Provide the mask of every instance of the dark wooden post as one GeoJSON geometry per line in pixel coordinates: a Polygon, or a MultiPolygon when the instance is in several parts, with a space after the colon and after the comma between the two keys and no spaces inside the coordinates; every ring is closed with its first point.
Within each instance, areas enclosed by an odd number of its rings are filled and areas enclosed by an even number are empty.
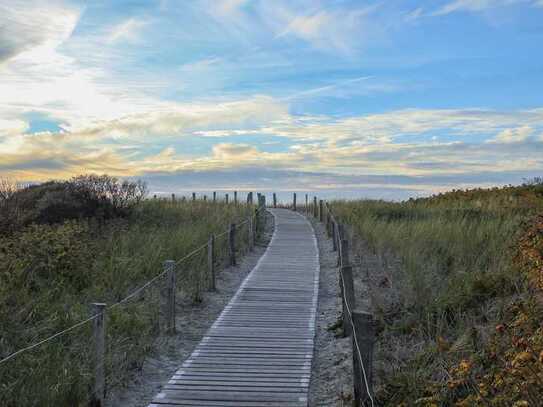
{"type": "Polygon", "coordinates": [[[175,261],[171,260],[165,260],[163,266],[165,273],[165,280],[162,293],[163,307],[163,328],[164,332],[171,334],[175,333],[175,311],[176,279],[175,267],[176,267],[175,261]]]}
{"type": "Polygon", "coordinates": [[[305,194],[305,212],[307,213],[309,212],[308,201],[308,194],[305,194]]]}
{"type": "Polygon", "coordinates": [[[237,195],[237,191],[234,191],[234,204],[237,204],[238,202],[237,195]]]}
{"type": "Polygon", "coordinates": [[[313,202],[313,214],[316,219],[318,216],[317,199],[316,195],[315,197],[314,195],[313,202]]]}
{"type": "Polygon", "coordinates": [[[196,201],[196,194],[194,191],[192,194],[192,201],[196,201]]]}
{"type": "Polygon", "coordinates": [[[213,202],[216,202],[216,191],[213,191],[213,202]]]}
{"type": "Polygon", "coordinates": [[[155,200],[157,199],[157,195],[155,193],[153,196],[154,201],[155,200]]]}
{"type": "Polygon", "coordinates": [[[277,201],[276,194],[274,191],[273,196],[273,207],[276,208],[277,206],[277,201]]]}
{"type": "Polygon", "coordinates": [[[104,358],[105,352],[105,303],[92,303],[91,309],[92,315],[96,315],[96,317],[93,321],[94,351],[94,384],[91,402],[91,406],[100,407],[104,407],[105,391],[105,381],[104,368],[105,362],[104,358]]]}
{"type": "Polygon", "coordinates": [[[324,218],[323,217],[323,199],[319,200],[319,220],[322,224],[324,218]]]}
{"type": "Polygon", "coordinates": [[[296,211],[297,211],[297,208],[296,195],[297,197],[296,193],[293,193],[293,210],[296,211]]]}
{"type": "Polygon", "coordinates": [[[347,239],[341,239],[340,244],[340,265],[341,267],[345,266],[350,265],[349,250],[349,243],[347,239]]]}
{"type": "Polygon", "coordinates": [[[210,289],[214,291],[216,288],[215,262],[215,235],[211,234],[208,241],[208,270],[210,278],[210,289]]]}
{"type": "Polygon", "coordinates": [[[252,192],[249,192],[247,195],[247,205],[251,205],[252,203],[252,192]]]}
{"type": "Polygon", "coordinates": [[[175,194],[176,193],[173,193],[171,194],[172,202],[175,202],[176,199],[175,194]]]}
{"type": "Polygon", "coordinates": [[[376,325],[372,314],[353,310],[352,315],[355,333],[352,337],[353,349],[353,376],[355,406],[364,406],[373,396],[373,350],[375,339],[375,335],[376,325]]]}
{"type": "Polygon", "coordinates": [[[253,250],[255,241],[254,240],[254,235],[253,220],[252,216],[249,216],[248,219],[248,244],[249,251],[251,251],[253,250]]]}
{"type": "Polygon", "coordinates": [[[337,265],[340,266],[342,265],[342,242],[344,234],[343,225],[344,224],[338,223],[335,225],[337,226],[337,230],[336,239],[338,251],[338,258],[337,265]]]}
{"type": "Polygon", "coordinates": [[[337,226],[335,220],[332,220],[331,224],[332,232],[332,236],[333,250],[334,252],[337,251],[337,226]]]}
{"type": "Polygon", "coordinates": [[[230,224],[229,235],[229,249],[230,265],[235,267],[236,263],[235,242],[235,235],[236,227],[235,223],[230,224]]]}
{"type": "Polygon", "coordinates": [[[228,204],[229,202],[229,195],[227,192],[225,195],[225,203],[228,204]]]}
{"type": "Polygon", "coordinates": [[[343,323],[343,336],[346,337],[352,335],[352,329],[350,319],[350,315],[352,311],[355,307],[355,300],[353,278],[352,266],[346,265],[341,267],[340,272],[340,282],[342,285],[341,289],[342,295],[343,323]]]}
{"type": "Polygon", "coordinates": [[[259,208],[255,208],[254,213],[254,220],[255,238],[255,243],[258,236],[260,226],[259,225],[259,208]]]}

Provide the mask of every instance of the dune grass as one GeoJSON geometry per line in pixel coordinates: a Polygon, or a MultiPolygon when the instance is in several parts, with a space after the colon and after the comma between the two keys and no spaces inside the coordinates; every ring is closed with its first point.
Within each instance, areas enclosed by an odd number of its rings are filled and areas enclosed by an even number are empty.
{"type": "MultiPolygon", "coordinates": [[[[488,190],[457,191],[428,198],[396,203],[377,201],[339,201],[331,203],[333,210],[341,221],[351,226],[354,234],[361,237],[378,258],[389,259],[383,267],[369,271],[370,277],[366,282],[370,287],[373,311],[380,322],[380,329],[377,350],[380,363],[378,395],[383,405],[452,405],[471,392],[479,394],[472,382],[459,387],[451,379],[458,363],[483,355],[479,351],[489,343],[495,326],[502,321],[512,303],[530,296],[526,275],[514,260],[525,225],[543,208],[543,186],[539,184],[488,190]]],[[[479,403],[465,405],[486,405],[481,397],[479,403]]],[[[484,374],[484,368],[480,366],[479,373],[484,374]]]]}
{"type": "MultiPolygon", "coordinates": [[[[89,317],[91,302],[116,303],[162,271],[163,260],[177,260],[206,243],[211,233],[219,234],[227,230],[230,223],[245,220],[254,210],[253,206],[197,201],[193,202],[146,200],[137,205],[128,218],[114,219],[104,223],[91,220],[75,220],[53,225],[31,225],[16,233],[0,238],[0,354],[3,358],[18,349],[38,341],[89,317]]],[[[91,325],[89,323],[65,335],[0,365],[0,404],[4,406],[85,406],[89,399],[92,380],[92,346],[91,325]]],[[[140,367],[145,355],[149,352],[159,331],[159,281],[140,294],[106,314],[106,368],[108,389],[122,384],[131,372],[140,367]]],[[[177,267],[178,294],[197,302],[201,300],[201,292],[209,286],[206,251],[202,251],[177,267]]],[[[218,268],[225,264],[227,256],[226,234],[216,240],[218,268]]],[[[241,254],[248,248],[246,224],[238,233],[238,246],[241,254]]]]}

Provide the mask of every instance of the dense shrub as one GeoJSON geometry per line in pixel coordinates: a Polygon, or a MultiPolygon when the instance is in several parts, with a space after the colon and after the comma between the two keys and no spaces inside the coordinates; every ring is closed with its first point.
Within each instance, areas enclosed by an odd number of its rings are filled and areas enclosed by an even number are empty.
{"type": "Polygon", "coordinates": [[[0,227],[5,235],[33,223],[42,224],[60,223],[66,220],[86,218],[94,218],[100,221],[129,215],[131,209],[143,199],[147,192],[146,185],[142,182],[120,181],[116,178],[105,175],[84,175],[73,178],[68,181],[52,181],[36,185],[32,185],[22,188],[16,188],[8,182],[3,182],[0,186],[0,227]]]}

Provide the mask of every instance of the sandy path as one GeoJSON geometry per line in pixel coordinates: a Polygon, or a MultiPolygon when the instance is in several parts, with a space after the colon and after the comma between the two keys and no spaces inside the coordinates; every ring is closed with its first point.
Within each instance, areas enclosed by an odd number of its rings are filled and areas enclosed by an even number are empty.
{"type": "Polygon", "coordinates": [[[341,305],[339,293],[338,273],[336,265],[337,255],[332,249],[332,242],[327,236],[323,225],[312,220],[319,246],[321,271],[320,276],[319,297],[317,319],[317,331],[315,341],[315,350],[309,396],[309,407],[324,406],[331,407],[336,406],[351,405],[347,402],[352,398],[352,379],[351,346],[350,338],[337,337],[339,330],[334,329],[341,314],[341,305]]]}

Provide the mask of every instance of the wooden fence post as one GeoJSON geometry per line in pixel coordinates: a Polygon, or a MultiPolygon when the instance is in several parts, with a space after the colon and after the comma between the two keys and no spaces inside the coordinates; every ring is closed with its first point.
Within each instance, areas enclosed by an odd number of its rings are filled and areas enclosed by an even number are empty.
{"type": "Polygon", "coordinates": [[[238,202],[237,195],[237,191],[234,191],[234,204],[236,204],[236,206],[238,202]]]}
{"type": "Polygon", "coordinates": [[[355,406],[364,406],[373,396],[373,350],[375,338],[375,329],[376,325],[372,314],[353,310],[352,315],[355,333],[352,337],[353,349],[353,376],[355,406]]]}
{"type": "Polygon", "coordinates": [[[166,260],[163,264],[163,268],[166,274],[162,293],[163,307],[163,328],[164,332],[171,334],[175,333],[175,305],[176,283],[175,261],[171,260],[166,260]]]}
{"type": "Polygon", "coordinates": [[[255,225],[254,223],[255,235],[255,243],[259,232],[260,227],[259,224],[259,208],[255,208],[254,213],[254,219],[255,225]]]}
{"type": "Polygon", "coordinates": [[[305,194],[305,212],[308,213],[309,213],[308,198],[308,194],[305,194]]]}
{"type": "Polygon", "coordinates": [[[296,193],[293,193],[293,210],[296,211],[297,211],[297,206],[296,197],[297,197],[296,193]]]}
{"type": "Polygon", "coordinates": [[[215,235],[211,234],[208,241],[208,270],[210,278],[210,289],[214,291],[216,290],[216,286],[215,263],[215,235]]]}
{"type": "Polygon", "coordinates": [[[176,199],[175,194],[176,193],[173,193],[171,194],[172,202],[175,202],[176,199]]]}
{"type": "Polygon", "coordinates": [[[337,229],[336,236],[336,241],[338,254],[337,265],[340,266],[342,265],[342,242],[344,233],[343,228],[343,224],[339,223],[336,223],[336,231],[337,229]]]}
{"type": "Polygon", "coordinates": [[[105,303],[92,303],[91,309],[92,315],[98,315],[93,321],[94,343],[94,384],[91,402],[91,407],[104,407],[105,391],[105,377],[104,372],[105,356],[105,303]]]}
{"type": "Polygon", "coordinates": [[[230,265],[235,267],[236,263],[235,242],[235,236],[236,226],[233,222],[230,226],[228,237],[229,237],[228,242],[229,240],[229,249],[230,265]]]}
{"type": "Polygon", "coordinates": [[[337,226],[335,220],[332,220],[332,225],[331,223],[332,229],[332,236],[333,250],[334,252],[337,251],[337,226]]]}
{"type": "Polygon", "coordinates": [[[319,220],[322,224],[324,218],[323,217],[323,199],[319,200],[319,220]]]}
{"type": "Polygon", "coordinates": [[[252,192],[249,192],[247,195],[247,205],[252,205],[253,201],[252,203],[252,192]]]}
{"type": "Polygon", "coordinates": [[[196,201],[196,194],[194,191],[192,194],[192,200],[195,201],[196,201]]]}
{"type": "Polygon", "coordinates": [[[345,266],[350,265],[349,250],[349,243],[347,239],[341,239],[340,244],[340,265],[341,267],[345,266]]]}
{"type": "Polygon", "coordinates": [[[229,195],[227,192],[225,195],[225,203],[228,204],[229,202],[229,195]]]}
{"type": "Polygon", "coordinates": [[[315,195],[313,198],[313,215],[316,219],[318,216],[317,199],[317,198],[315,195]]]}
{"type": "Polygon", "coordinates": [[[254,247],[254,236],[253,221],[252,216],[249,216],[248,219],[248,245],[249,251],[252,251],[254,247]]]}
{"type": "Polygon", "coordinates": [[[353,310],[355,307],[355,301],[352,266],[348,265],[343,265],[340,270],[340,284],[342,284],[341,290],[342,294],[343,323],[343,336],[346,337],[352,335],[352,329],[350,319],[350,314],[349,310],[353,310]]]}
{"type": "Polygon", "coordinates": [[[216,202],[216,191],[213,191],[213,202],[216,202]]]}
{"type": "Polygon", "coordinates": [[[273,196],[273,207],[276,208],[277,206],[277,201],[276,194],[274,191],[273,196]]]}

